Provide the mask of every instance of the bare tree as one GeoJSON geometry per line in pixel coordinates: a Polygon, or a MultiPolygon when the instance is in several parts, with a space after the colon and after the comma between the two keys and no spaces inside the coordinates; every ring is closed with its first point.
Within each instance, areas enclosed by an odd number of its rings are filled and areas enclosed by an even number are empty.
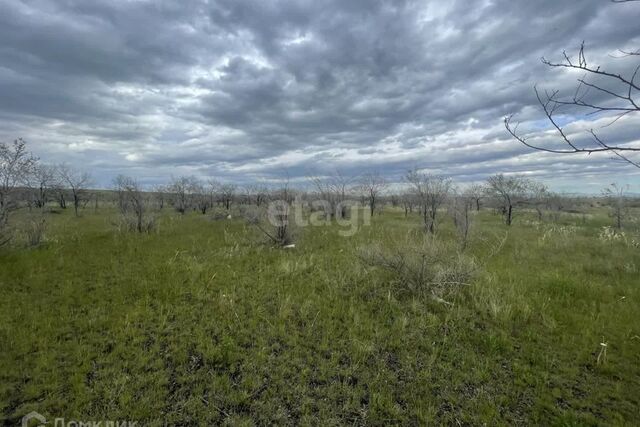
{"type": "Polygon", "coordinates": [[[487,182],[489,192],[501,202],[501,211],[506,225],[510,226],[512,223],[514,208],[526,198],[527,191],[530,187],[530,182],[526,178],[519,176],[506,176],[502,174],[498,174],[488,178],[487,182]]]}
{"type": "Polygon", "coordinates": [[[528,192],[530,197],[529,202],[533,207],[536,211],[539,222],[543,220],[543,216],[544,210],[548,208],[551,199],[553,195],[549,190],[547,186],[541,183],[533,181],[529,181],[529,187],[528,192]]]}
{"type": "Polygon", "coordinates": [[[614,219],[615,227],[618,229],[622,229],[623,225],[623,221],[627,215],[626,197],[626,193],[629,187],[615,183],[612,183],[601,192],[610,205],[612,209],[611,215],[614,219]]]}
{"type": "Polygon", "coordinates": [[[373,216],[379,198],[381,194],[387,187],[387,183],[383,176],[382,176],[377,172],[369,172],[363,175],[360,180],[360,189],[367,201],[370,211],[371,216],[373,216]]]}
{"type": "Polygon", "coordinates": [[[260,206],[267,201],[269,192],[267,187],[262,184],[257,184],[253,185],[249,185],[244,188],[246,197],[249,204],[254,204],[259,207],[260,206]]]}
{"type": "Polygon", "coordinates": [[[229,210],[232,203],[236,194],[237,186],[233,184],[227,184],[219,185],[219,191],[220,199],[226,210],[229,210]]]}
{"type": "Polygon", "coordinates": [[[330,216],[340,219],[345,218],[347,214],[347,207],[345,202],[350,191],[353,180],[353,177],[344,174],[340,171],[336,170],[331,175],[323,177],[311,177],[310,179],[315,188],[322,199],[329,203],[331,212],[330,216]]]}
{"type": "Polygon", "coordinates": [[[113,181],[114,189],[116,193],[117,202],[117,206],[121,213],[126,212],[127,208],[126,189],[128,182],[131,178],[123,175],[118,175],[113,181]]]}
{"type": "MultiPolygon", "coordinates": [[[[637,80],[640,69],[640,63],[631,67],[627,76],[613,71],[608,71],[599,66],[590,64],[586,58],[584,41],[580,46],[576,60],[563,51],[563,61],[555,62],[542,58],[543,64],[555,69],[566,69],[579,71],[584,75],[578,79],[578,84],[571,98],[562,98],[557,90],[541,92],[534,88],[539,103],[547,119],[558,134],[562,148],[545,147],[531,143],[526,137],[518,132],[518,125],[512,125],[513,115],[506,117],[504,123],[508,132],[521,143],[533,149],[553,153],[590,153],[605,152],[611,153],[618,159],[640,168],[640,163],[629,158],[628,154],[640,151],[640,147],[612,144],[606,141],[593,129],[589,130],[592,143],[585,145],[572,139],[565,131],[556,116],[566,107],[580,110],[582,115],[604,114],[611,119],[606,126],[612,125],[623,117],[640,113],[640,100],[638,96],[640,89],[640,84],[637,80]]],[[[619,59],[633,60],[640,59],[640,50],[636,51],[620,51],[619,59]]],[[[639,0],[611,0],[615,3],[631,3],[639,0]]]]}
{"type": "MultiPolygon", "coordinates": [[[[547,209],[550,213],[552,220],[557,221],[560,219],[561,212],[568,205],[572,204],[572,200],[569,198],[560,194],[554,192],[550,192],[548,197],[546,201],[547,209]]],[[[577,203],[576,207],[580,205],[577,203]]]]}
{"type": "Polygon", "coordinates": [[[10,212],[18,208],[17,191],[19,187],[27,184],[38,161],[27,149],[25,140],[17,139],[11,144],[0,143],[0,246],[6,244],[10,239],[6,232],[10,212]]]}
{"type": "Polygon", "coordinates": [[[474,205],[476,211],[480,211],[481,205],[481,201],[486,195],[487,190],[485,186],[478,184],[474,184],[469,187],[465,190],[465,195],[473,201],[474,205]]]}
{"type": "Polygon", "coordinates": [[[43,209],[49,200],[51,191],[56,185],[56,175],[55,168],[49,165],[39,164],[35,164],[27,184],[32,192],[33,204],[38,208],[43,209]]]}
{"type": "Polygon", "coordinates": [[[424,173],[415,169],[408,172],[406,176],[406,180],[411,186],[417,201],[419,203],[424,225],[426,230],[433,234],[435,233],[437,213],[439,209],[446,200],[452,186],[451,180],[445,177],[424,173]]]}
{"type": "Polygon", "coordinates": [[[457,232],[461,251],[466,250],[468,243],[474,218],[471,211],[473,208],[475,201],[472,197],[466,194],[455,194],[450,198],[449,209],[450,214],[457,232]]]}
{"type": "Polygon", "coordinates": [[[407,191],[409,192],[403,192],[401,195],[401,201],[403,206],[405,217],[406,217],[411,213],[413,212],[413,208],[415,204],[415,196],[412,191],[407,191]]]}
{"type": "Polygon", "coordinates": [[[114,181],[114,186],[118,194],[119,209],[124,219],[128,229],[134,230],[140,233],[152,231],[154,220],[146,217],[147,209],[147,198],[145,194],[141,189],[139,184],[135,179],[120,174],[114,181]]]}
{"type": "Polygon", "coordinates": [[[71,192],[73,200],[74,212],[77,217],[79,214],[79,207],[83,202],[88,200],[88,193],[87,191],[88,187],[92,185],[93,181],[91,175],[87,172],[78,171],[65,164],[60,164],[57,168],[58,175],[62,185],[68,188],[71,192]]]}
{"type": "Polygon", "coordinates": [[[210,207],[212,207],[211,198],[209,192],[207,188],[203,183],[199,181],[195,181],[194,184],[193,191],[194,203],[197,210],[204,215],[205,215],[210,207]]]}
{"type": "Polygon", "coordinates": [[[172,177],[168,189],[172,196],[172,203],[174,207],[180,214],[184,214],[192,205],[192,196],[197,187],[197,179],[194,177],[181,176],[179,177],[172,177]]]}
{"type": "Polygon", "coordinates": [[[207,180],[206,185],[206,190],[209,197],[209,203],[211,207],[214,207],[216,203],[217,193],[220,187],[220,182],[214,179],[211,178],[207,180]]]}
{"type": "Polygon", "coordinates": [[[168,188],[164,185],[159,184],[152,186],[152,191],[158,208],[163,210],[166,197],[167,189],[168,188]]]}
{"type": "Polygon", "coordinates": [[[66,209],[67,205],[66,200],[67,200],[66,195],[67,191],[63,182],[60,177],[60,174],[58,170],[59,165],[55,165],[52,167],[55,174],[54,183],[52,189],[55,194],[55,198],[61,210],[62,209],[66,209]]]}

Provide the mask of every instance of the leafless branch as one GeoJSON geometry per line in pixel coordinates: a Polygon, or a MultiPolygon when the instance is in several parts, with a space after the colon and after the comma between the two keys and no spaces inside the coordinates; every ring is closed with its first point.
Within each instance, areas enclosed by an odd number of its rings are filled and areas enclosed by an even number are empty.
{"type": "MultiPolygon", "coordinates": [[[[640,112],[640,102],[637,98],[640,88],[640,84],[637,80],[640,70],[640,63],[636,66],[631,74],[627,76],[604,70],[599,66],[594,66],[590,64],[585,53],[585,46],[584,41],[580,46],[576,60],[563,51],[563,62],[553,62],[543,57],[541,62],[552,68],[561,68],[581,71],[585,74],[579,80],[572,99],[560,99],[558,90],[541,92],[534,85],[534,90],[538,101],[547,119],[551,124],[559,136],[564,148],[556,148],[544,147],[530,143],[524,135],[518,132],[518,123],[513,124],[513,115],[507,116],[504,121],[505,127],[511,136],[526,146],[536,150],[558,154],[612,152],[615,159],[623,161],[633,166],[640,168],[640,164],[628,158],[627,153],[640,152],[640,147],[614,144],[605,141],[592,129],[588,132],[592,135],[593,144],[586,145],[579,145],[570,138],[556,118],[560,109],[564,107],[575,107],[587,109],[588,116],[600,113],[605,114],[612,119],[602,128],[614,125],[623,117],[640,112]],[[605,97],[604,101],[591,101],[588,97],[591,91],[605,97]]],[[[620,50],[622,57],[640,56],[640,50],[634,51],[620,50]]],[[[615,3],[625,3],[639,0],[610,0],[615,3]]]]}

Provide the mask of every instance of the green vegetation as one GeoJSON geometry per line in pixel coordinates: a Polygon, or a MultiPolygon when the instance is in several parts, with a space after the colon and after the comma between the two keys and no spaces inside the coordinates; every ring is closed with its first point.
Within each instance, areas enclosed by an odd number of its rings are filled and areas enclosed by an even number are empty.
{"type": "MultiPolygon", "coordinates": [[[[629,424],[636,422],[640,399],[640,253],[637,225],[622,238],[601,231],[611,220],[597,210],[586,218],[565,214],[556,222],[538,222],[534,213],[516,213],[513,227],[506,227],[499,216],[487,210],[479,213],[466,253],[478,267],[471,284],[441,303],[399,283],[392,272],[359,262],[358,249],[401,239],[423,239],[421,218],[388,208],[350,238],[340,237],[338,225],[301,229],[295,249],[277,249],[261,243],[254,230],[239,219],[213,220],[209,215],[166,213],[158,219],[158,230],[148,234],[118,232],[114,226],[116,211],[88,209],[75,219],[72,209],[46,215],[47,227],[44,244],[15,246],[0,251],[0,414],[11,426],[32,409],[51,419],[137,420],[139,425],[214,424],[458,424],[536,424],[540,425],[629,424]]],[[[456,241],[453,224],[443,219],[436,238],[443,242],[456,241]]],[[[26,212],[15,216],[24,231],[30,227],[26,212]]]]}

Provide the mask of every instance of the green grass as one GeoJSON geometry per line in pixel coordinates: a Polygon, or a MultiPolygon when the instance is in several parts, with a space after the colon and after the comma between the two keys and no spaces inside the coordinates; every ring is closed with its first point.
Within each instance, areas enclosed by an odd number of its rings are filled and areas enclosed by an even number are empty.
{"type": "MultiPolygon", "coordinates": [[[[8,425],[15,425],[23,415],[34,409],[49,418],[63,417],[68,420],[137,420],[140,425],[213,424],[489,424],[587,425],[636,423],[640,403],[640,249],[621,241],[605,242],[598,238],[599,229],[610,221],[598,210],[584,224],[581,217],[564,216],[559,223],[574,226],[566,236],[550,223],[536,224],[533,215],[521,214],[509,230],[489,211],[479,214],[469,252],[483,268],[473,285],[457,296],[452,307],[398,289],[389,273],[359,265],[355,252],[357,246],[386,241],[421,227],[417,215],[406,220],[400,211],[388,210],[350,239],[338,236],[339,227],[308,227],[301,231],[295,250],[278,250],[257,242],[254,231],[238,220],[215,221],[194,213],[183,218],[168,212],[162,217],[158,234],[142,235],[117,233],[112,225],[113,211],[87,211],[78,219],[70,211],[48,215],[47,242],[38,248],[11,248],[0,253],[0,414],[8,425]],[[607,344],[607,362],[596,363],[603,339],[607,344]],[[494,250],[506,235],[503,247],[494,250]]],[[[443,219],[439,239],[453,239],[453,228],[443,219]]]]}

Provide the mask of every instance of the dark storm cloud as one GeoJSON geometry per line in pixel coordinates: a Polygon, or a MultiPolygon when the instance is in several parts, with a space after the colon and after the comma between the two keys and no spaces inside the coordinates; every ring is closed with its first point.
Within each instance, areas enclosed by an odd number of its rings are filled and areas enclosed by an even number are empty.
{"type": "MultiPolygon", "coordinates": [[[[592,59],[621,72],[629,72],[634,62],[610,55],[620,48],[634,49],[640,46],[640,5],[614,4],[604,0],[475,1],[280,1],[264,2],[241,0],[201,1],[7,1],[0,4],[0,137],[4,140],[22,136],[29,139],[44,160],[67,161],[93,169],[103,184],[119,172],[135,174],[151,183],[171,174],[212,175],[242,181],[290,175],[296,178],[315,171],[323,173],[337,167],[357,173],[373,167],[397,179],[410,166],[424,167],[470,181],[498,172],[525,172],[551,181],[564,173],[588,173],[606,180],[616,174],[634,174],[604,157],[563,157],[533,153],[508,138],[500,122],[507,113],[518,113],[525,130],[536,131],[540,142],[554,143],[536,106],[532,85],[572,89],[577,75],[543,67],[539,57],[559,58],[563,49],[574,50],[584,39],[592,59]]],[[[626,143],[637,142],[638,118],[606,130],[609,138],[626,143]]],[[[592,126],[568,109],[564,118],[577,138],[592,126]]]]}

